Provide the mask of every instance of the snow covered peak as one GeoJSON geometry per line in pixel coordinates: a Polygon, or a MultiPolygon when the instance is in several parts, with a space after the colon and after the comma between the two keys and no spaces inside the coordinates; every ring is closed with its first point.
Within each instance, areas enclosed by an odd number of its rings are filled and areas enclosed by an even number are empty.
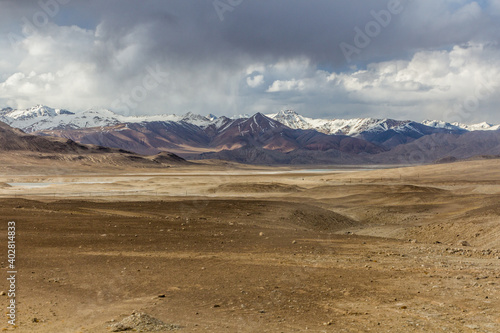
{"type": "Polygon", "coordinates": [[[422,120],[421,124],[431,127],[437,128],[448,129],[452,130],[459,129],[460,127],[444,121],[436,120],[429,120],[427,119],[423,121],[422,120]]]}
{"type": "Polygon", "coordinates": [[[47,106],[37,105],[37,106],[24,110],[14,110],[9,108],[5,110],[11,110],[4,114],[12,118],[21,120],[24,119],[29,119],[43,117],[55,117],[62,114],[74,114],[71,112],[66,110],[60,109],[54,109],[47,106]]]}
{"type": "Polygon", "coordinates": [[[4,109],[0,116],[0,120],[14,127],[22,129],[29,132],[37,130],[37,124],[52,124],[55,119],[71,117],[75,113],[62,109],[56,109],[41,105],[36,105],[38,106],[23,110],[16,110],[9,108],[4,109]]]}
{"type": "Polygon", "coordinates": [[[484,122],[480,123],[470,125],[458,124],[460,127],[469,131],[487,131],[498,130],[500,129],[500,125],[494,125],[484,122]]]}
{"type": "Polygon", "coordinates": [[[479,131],[492,131],[500,129],[500,125],[493,125],[485,122],[474,124],[469,125],[456,122],[450,123],[444,121],[434,120],[423,120],[422,124],[430,127],[441,128],[453,130],[479,131]]]}
{"type": "Polygon", "coordinates": [[[270,114],[266,116],[277,121],[291,128],[298,129],[312,129],[316,127],[313,125],[314,119],[304,117],[292,110],[281,110],[276,114],[270,114]]]}
{"type": "Polygon", "coordinates": [[[203,127],[206,126],[210,125],[212,121],[207,117],[189,112],[183,116],[182,121],[195,125],[203,127]]]}
{"type": "Polygon", "coordinates": [[[406,125],[410,121],[398,121],[390,119],[364,118],[355,118],[351,119],[341,119],[323,120],[318,123],[324,132],[328,134],[335,134],[351,136],[357,136],[365,132],[380,133],[392,129],[396,129],[406,125]]]}
{"type": "MultiPolygon", "coordinates": [[[[259,113],[252,116],[245,114],[230,117],[204,116],[189,112],[183,115],[168,114],[141,116],[124,116],[104,108],[92,108],[82,112],[75,113],[62,109],[56,109],[42,105],[38,105],[31,108],[20,110],[5,108],[0,110],[0,120],[14,127],[19,128],[27,132],[58,129],[73,129],[95,127],[104,127],[127,123],[166,122],[181,122],[205,128],[213,125],[217,128],[225,128],[230,125],[231,121],[248,120],[255,126],[267,128],[277,126],[278,122],[293,129],[312,129],[327,134],[354,136],[359,136],[365,133],[379,133],[389,130],[393,130],[398,132],[411,131],[419,131],[415,123],[408,120],[402,121],[390,119],[364,118],[340,119],[316,119],[305,117],[292,110],[281,110],[277,113],[264,115],[259,113]]],[[[457,131],[485,131],[500,130],[500,125],[493,125],[485,122],[471,125],[434,120],[426,120],[420,123],[431,128],[445,129],[457,131]]]]}
{"type": "Polygon", "coordinates": [[[247,119],[239,121],[237,120],[233,123],[237,124],[238,132],[243,135],[247,135],[261,133],[278,128],[283,127],[283,125],[277,121],[272,119],[265,115],[261,113],[257,113],[247,119]]]}
{"type": "Polygon", "coordinates": [[[289,116],[299,116],[299,114],[293,110],[280,110],[277,115],[278,116],[284,116],[282,117],[289,116]]]}
{"type": "Polygon", "coordinates": [[[197,115],[191,112],[187,112],[183,117],[187,119],[192,118],[196,118],[200,116],[198,115],[197,115]]]}
{"type": "Polygon", "coordinates": [[[13,110],[0,114],[0,120],[8,124],[13,127],[19,128],[27,132],[31,132],[54,129],[66,129],[105,126],[116,124],[121,122],[120,116],[106,109],[90,109],[83,112],[75,113],[62,109],[56,109],[41,105],[22,110],[13,110]]]}
{"type": "Polygon", "coordinates": [[[213,124],[214,124],[218,127],[218,123],[221,123],[225,121],[226,117],[222,117],[220,118],[212,114],[208,115],[209,116],[204,116],[190,112],[188,112],[179,119],[178,121],[180,121],[194,125],[204,128],[205,128],[213,124]]]}
{"type": "Polygon", "coordinates": [[[19,128],[27,132],[33,132],[45,130],[64,129],[70,129],[113,126],[122,123],[138,123],[159,121],[170,122],[177,122],[181,121],[201,127],[209,126],[216,118],[211,118],[195,114],[189,112],[182,116],[164,114],[160,115],[144,116],[126,116],[117,114],[110,110],[103,108],[92,108],[85,111],[75,113],[61,109],[55,109],[41,105],[23,110],[14,110],[10,108],[4,108],[0,114],[0,121],[4,122],[13,127],[19,128]]]}
{"type": "Polygon", "coordinates": [[[268,116],[273,119],[278,121],[287,126],[294,129],[313,129],[326,134],[330,134],[356,136],[363,132],[369,131],[376,132],[384,131],[394,127],[404,125],[410,121],[396,121],[388,119],[363,118],[343,119],[316,119],[305,117],[292,110],[282,110],[275,114],[269,114],[268,116]]]}

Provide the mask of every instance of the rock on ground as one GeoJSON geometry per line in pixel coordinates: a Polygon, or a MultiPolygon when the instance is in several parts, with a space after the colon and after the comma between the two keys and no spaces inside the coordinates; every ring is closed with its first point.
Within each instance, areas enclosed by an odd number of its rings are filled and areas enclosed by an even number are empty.
{"type": "Polygon", "coordinates": [[[134,312],[130,315],[119,322],[110,326],[112,332],[134,331],[143,332],[149,332],[179,329],[179,326],[165,323],[160,320],[153,317],[145,313],[134,312]]]}

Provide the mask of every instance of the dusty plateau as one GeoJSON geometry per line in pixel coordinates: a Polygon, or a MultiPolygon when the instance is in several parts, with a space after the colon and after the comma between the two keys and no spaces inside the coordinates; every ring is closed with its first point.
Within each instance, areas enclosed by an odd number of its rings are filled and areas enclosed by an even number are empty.
{"type": "MultiPolygon", "coordinates": [[[[250,167],[231,163],[207,162],[161,168],[87,165],[73,161],[24,165],[17,160],[3,160],[0,179],[0,195],[2,270],[7,277],[7,221],[16,221],[17,270],[17,328],[10,328],[5,317],[0,327],[17,332],[109,332],[115,330],[119,322],[133,313],[144,313],[167,324],[161,331],[203,332],[500,332],[500,160],[483,160],[402,168],[349,168],[326,170],[296,170],[289,168],[250,167]]],[[[6,309],[8,296],[2,295],[2,304],[6,309]]]]}

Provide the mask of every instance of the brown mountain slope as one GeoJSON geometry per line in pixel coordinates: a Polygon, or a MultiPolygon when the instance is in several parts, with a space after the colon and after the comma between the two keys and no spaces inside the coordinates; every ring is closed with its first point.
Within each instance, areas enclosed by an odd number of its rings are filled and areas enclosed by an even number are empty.
{"type": "Polygon", "coordinates": [[[41,137],[27,134],[20,130],[11,127],[4,123],[0,123],[0,151],[27,151],[34,152],[57,153],[82,153],[90,151],[90,147],[76,143],[74,141],[61,138],[41,137]]]}
{"type": "Polygon", "coordinates": [[[42,136],[38,136],[27,134],[18,129],[14,129],[4,123],[0,122],[0,156],[3,161],[13,163],[36,165],[50,164],[73,163],[90,166],[100,164],[105,165],[139,167],[163,167],[173,165],[178,165],[189,164],[189,162],[174,154],[166,152],[151,156],[142,156],[125,150],[92,145],[86,145],[75,142],[69,139],[42,136]]]}
{"type": "MultiPolygon", "coordinates": [[[[162,151],[170,151],[183,156],[194,156],[205,153],[215,153],[242,149],[249,150],[253,149],[269,151],[273,154],[304,151],[309,156],[312,152],[333,151],[356,154],[376,154],[387,149],[361,139],[340,135],[328,135],[312,130],[304,130],[292,129],[262,114],[258,113],[247,119],[230,119],[224,118],[218,126],[201,127],[185,122],[156,122],[120,124],[115,126],[65,130],[55,130],[39,132],[36,134],[62,137],[86,144],[95,144],[124,149],[143,154],[153,154],[162,151]]],[[[254,163],[266,163],[265,160],[244,161],[254,163]]]]}
{"type": "Polygon", "coordinates": [[[377,163],[390,163],[413,164],[430,163],[445,158],[455,160],[461,160],[470,158],[479,155],[500,155],[500,131],[476,131],[459,135],[457,134],[443,134],[443,133],[428,135],[407,144],[397,146],[389,151],[373,156],[373,161],[377,163]]]}

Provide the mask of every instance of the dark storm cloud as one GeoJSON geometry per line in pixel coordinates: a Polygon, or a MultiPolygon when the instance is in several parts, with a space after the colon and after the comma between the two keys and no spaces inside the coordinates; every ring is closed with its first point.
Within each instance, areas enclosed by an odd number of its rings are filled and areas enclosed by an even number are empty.
{"type": "MultiPolygon", "coordinates": [[[[364,32],[367,24],[376,20],[374,15],[388,10],[388,6],[399,6],[401,13],[391,15],[388,23],[354,60],[364,63],[377,59],[391,59],[424,48],[440,48],[476,40],[489,40],[497,37],[499,23],[493,17],[482,12],[474,12],[473,7],[481,8],[477,3],[465,1],[366,0],[314,1],[294,0],[280,1],[232,0],[219,0],[232,8],[221,13],[224,19],[220,21],[214,1],[188,1],[184,0],[152,1],[119,0],[97,1],[64,0],[60,5],[62,13],[54,18],[55,23],[76,24],[84,28],[91,28],[89,24],[102,24],[103,37],[120,47],[119,40],[139,25],[149,25],[150,30],[143,36],[146,56],[170,56],[199,61],[226,61],[233,57],[245,56],[264,60],[305,56],[317,63],[334,68],[345,66],[345,59],[339,44],[344,42],[355,46],[356,28],[364,32]],[[474,4],[467,10],[462,9],[466,3],[474,4]]],[[[37,1],[5,1],[1,2],[3,13],[16,31],[16,16],[18,25],[22,23],[21,16],[32,19],[31,15],[42,9],[37,1]]],[[[41,0],[49,6],[57,0],[41,0]]]]}
{"type": "MultiPolygon", "coordinates": [[[[213,1],[150,1],[145,5],[136,1],[94,1],[87,7],[97,13],[113,36],[120,36],[133,26],[150,23],[154,28],[149,36],[155,43],[157,51],[191,58],[210,60],[244,55],[261,59],[291,58],[303,55],[317,62],[335,67],[344,65],[345,59],[339,45],[343,42],[355,45],[356,27],[366,34],[367,25],[376,20],[377,15],[388,11],[389,7],[398,8],[398,14],[391,14],[387,24],[361,53],[360,60],[369,62],[372,57],[389,59],[421,48],[440,48],[475,40],[490,39],[498,24],[492,17],[482,12],[478,3],[465,1],[353,0],[332,1],[328,0],[308,1],[293,0],[283,1],[235,1],[236,5],[231,10],[221,11],[224,20],[220,21],[213,1]]],[[[230,4],[228,0],[220,0],[230,4]]]]}

